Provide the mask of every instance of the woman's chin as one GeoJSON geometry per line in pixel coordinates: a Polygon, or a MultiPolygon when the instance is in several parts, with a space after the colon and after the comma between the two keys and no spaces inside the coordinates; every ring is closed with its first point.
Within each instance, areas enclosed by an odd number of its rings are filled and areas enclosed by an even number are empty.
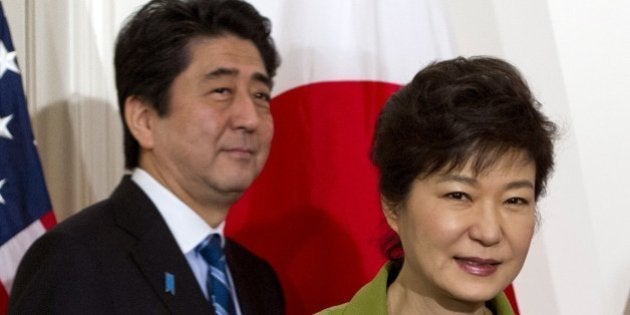
{"type": "Polygon", "coordinates": [[[469,304],[482,304],[496,297],[504,288],[504,284],[491,281],[486,281],[489,279],[481,279],[477,281],[467,279],[460,281],[456,287],[450,288],[449,292],[452,297],[457,300],[469,304]]]}

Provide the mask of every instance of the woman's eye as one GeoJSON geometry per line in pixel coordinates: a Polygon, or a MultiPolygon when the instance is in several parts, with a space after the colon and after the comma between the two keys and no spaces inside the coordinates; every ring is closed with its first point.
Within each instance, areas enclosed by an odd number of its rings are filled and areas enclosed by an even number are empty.
{"type": "Polygon", "coordinates": [[[469,196],[465,193],[461,192],[450,192],[445,195],[447,198],[459,200],[470,200],[469,196]]]}
{"type": "Polygon", "coordinates": [[[519,205],[528,205],[529,203],[529,201],[527,199],[519,197],[511,197],[506,200],[506,203],[510,204],[519,205]]]}

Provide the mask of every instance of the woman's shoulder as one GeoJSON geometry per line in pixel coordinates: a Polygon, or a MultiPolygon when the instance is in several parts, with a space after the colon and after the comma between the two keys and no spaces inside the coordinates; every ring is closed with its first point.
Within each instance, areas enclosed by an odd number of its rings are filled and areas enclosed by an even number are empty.
{"type": "Polygon", "coordinates": [[[316,315],[330,315],[343,314],[346,308],[349,303],[345,303],[343,304],[342,304],[325,309],[315,314],[316,315]]]}
{"type": "Polygon", "coordinates": [[[387,299],[386,295],[387,287],[387,281],[390,268],[390,264],[385,264],[371,281],[362,287],[352,298],[349,302],[328,308],[316,314],[364,314],[368,313],[373,314],[387,314],[387,299]]]}
{"type": "Polygon", "coordinates": [[[494,314],[499,315],[514,315],[515,313],[513,309],[509,300],[504,292],[500,292],[496,297],[486,303],[486,305],[494,314]]]}

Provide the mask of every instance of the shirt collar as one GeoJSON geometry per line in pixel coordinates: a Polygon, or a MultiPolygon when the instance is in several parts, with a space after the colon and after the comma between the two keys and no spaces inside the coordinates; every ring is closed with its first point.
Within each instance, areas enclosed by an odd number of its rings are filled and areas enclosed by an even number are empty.
{"type": "Polygon", "coordinates": [[[134,168],[131,178],[145,193],[154,204],[160,213],[174,237],[181,251],[185,254],[191,251],[208,237],[208,235],[216,233],[220,235],[222,246],[224,243],[224,229],[225,221],[221,222],[217,228],[210,227],[198,214],[179,199],[172,192],[162,185],[148,173],[140,168],[134,168]]]}

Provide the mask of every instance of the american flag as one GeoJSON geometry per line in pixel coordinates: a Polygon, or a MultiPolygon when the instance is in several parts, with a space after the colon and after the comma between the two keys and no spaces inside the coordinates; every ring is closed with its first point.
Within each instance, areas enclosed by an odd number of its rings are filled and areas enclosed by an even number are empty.
{"type": "Polygon", "coordinates": [[[0,314],[6,313],[6,308],[17,266],[28,247],[41,235],[56,223],[45,184],[41,166],[36,149],[17,60],[4,12],[0,2],[0,314]]]}

